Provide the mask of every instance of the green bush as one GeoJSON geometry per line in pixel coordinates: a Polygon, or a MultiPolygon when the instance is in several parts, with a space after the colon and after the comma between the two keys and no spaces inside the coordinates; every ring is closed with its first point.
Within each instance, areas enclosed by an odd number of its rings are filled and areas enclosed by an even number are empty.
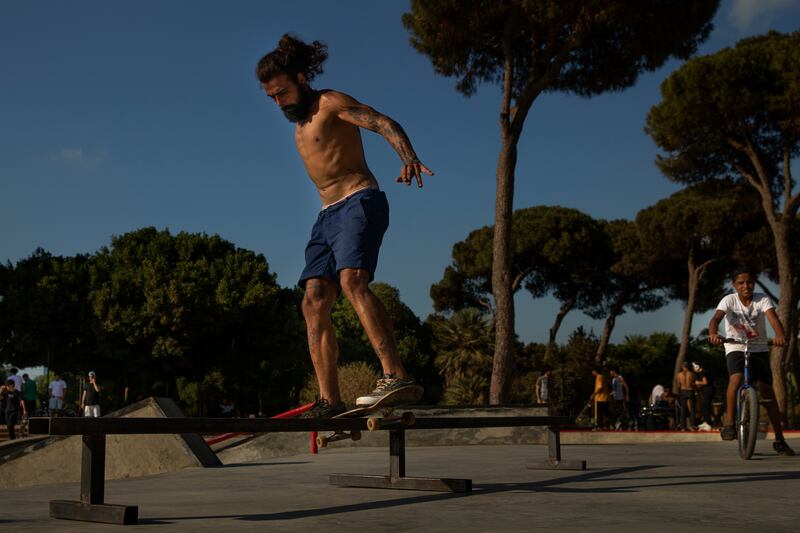
{"type": "MultiPolygon", "coordinates": [[[[373,390],[380,375],[378,371],[366,362],[356,361],[341,366],[338,370],[341,399],[348,407],[354,407],[356,398],[367,394],[373,390]]],[[[316,375],[312,374],[307,377],[306,383],[300,395],[302,404],[312,402],[319,397],[319,388],[316,375]]]]}
{"type": "Polygon", "coordinates": [[[467,375],[454,378],[450,384],[446,387],[444,396],[443,403],[449,405],[484,405],[488,403],[489,381],[484,377],[477,375],[467,375]]]}

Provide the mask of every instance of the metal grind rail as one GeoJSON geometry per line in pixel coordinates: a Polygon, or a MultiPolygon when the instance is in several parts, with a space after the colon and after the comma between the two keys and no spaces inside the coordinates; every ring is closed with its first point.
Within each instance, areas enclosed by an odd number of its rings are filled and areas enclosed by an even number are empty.
{"type": "MultiPolygon", "coordinates": [[[[30,434],[67,435],[82,435],[81,485],[79,501],[55,500],[50,501],[50,516],[55,518],[121,524],[135,524],[138,520],[138,506],[106,504],[104,500],[104,486],[106,435],[123,434],[173,434],[247,432],[260,433],[281,432],[340,431],[368,431],[367,418],[306,419],[153,418],[31,418],[29,424],[30,434]]],[[[406,431],[475,428],[520,427],[546,426],[548,459],[527,463],[526,468],[586,470],[586,461],[566,461],[562,459],[559,427],[569,425],[574,421],[568,417],[534,416],[488,416],[484,417],[417,417],[413,425],[393,423],[387,427],[379,426],[376,431],[389,431],[389,475],[330,474],[330,484],[340,486],[455,492],[471,492],[472,479],[412,477],[406,475],[405,444],[406,431]]]]}

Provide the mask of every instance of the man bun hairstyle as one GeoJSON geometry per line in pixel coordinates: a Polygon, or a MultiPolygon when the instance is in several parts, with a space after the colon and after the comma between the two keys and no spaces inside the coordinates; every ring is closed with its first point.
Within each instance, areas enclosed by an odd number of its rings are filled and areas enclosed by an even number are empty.
{"type": "Polygon", "coordinates": [[[286,74],[294,76],[302,72],[308,81],[313,80],[317,74],[323,73],[322,65],[328,56],[327,45],[318,41],[313,41],[310,45],[287,33],[282,36],[276,49],[263,56],[257,65],[256,74],[260,82],[266,83],[271,79],[281,74],[286,74]]]}

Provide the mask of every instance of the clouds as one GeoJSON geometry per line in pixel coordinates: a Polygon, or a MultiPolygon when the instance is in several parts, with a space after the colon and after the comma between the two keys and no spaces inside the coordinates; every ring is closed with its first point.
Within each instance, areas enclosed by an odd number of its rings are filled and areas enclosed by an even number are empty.
{"type": "Polygon", "coordinates": [[[106,158],[105,152],[89,153],[80,148],[66,147],[55,153],[51,154],[51,159],[72,166],[88,169],[94,169],[100,167],[106,158]]]}
{"type": "Polygon", "coordinates": [[[739,30],[743,32],[754,29],[754,26],[758,26],[767,25],[773,18],[776,13],[792,6],[796,4],[796,0],[733,0],[729,14],[729,18],[733,25],[739,30]]]}

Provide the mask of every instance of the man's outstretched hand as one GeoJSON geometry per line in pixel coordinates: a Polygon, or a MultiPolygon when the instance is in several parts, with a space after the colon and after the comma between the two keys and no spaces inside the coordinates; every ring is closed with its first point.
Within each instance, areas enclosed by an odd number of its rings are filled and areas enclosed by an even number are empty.
{"type": "Polygon", "coordinates": [[[415,160],[403,165],[401,169],[401,175],[396,180],[397,183],[404,183],[409,187],[411,185],[412,179],[416,179],[417,184],[419,188],[423,187],[422,173],[432,176],[435,174],[418,160],[415,160]]]}

